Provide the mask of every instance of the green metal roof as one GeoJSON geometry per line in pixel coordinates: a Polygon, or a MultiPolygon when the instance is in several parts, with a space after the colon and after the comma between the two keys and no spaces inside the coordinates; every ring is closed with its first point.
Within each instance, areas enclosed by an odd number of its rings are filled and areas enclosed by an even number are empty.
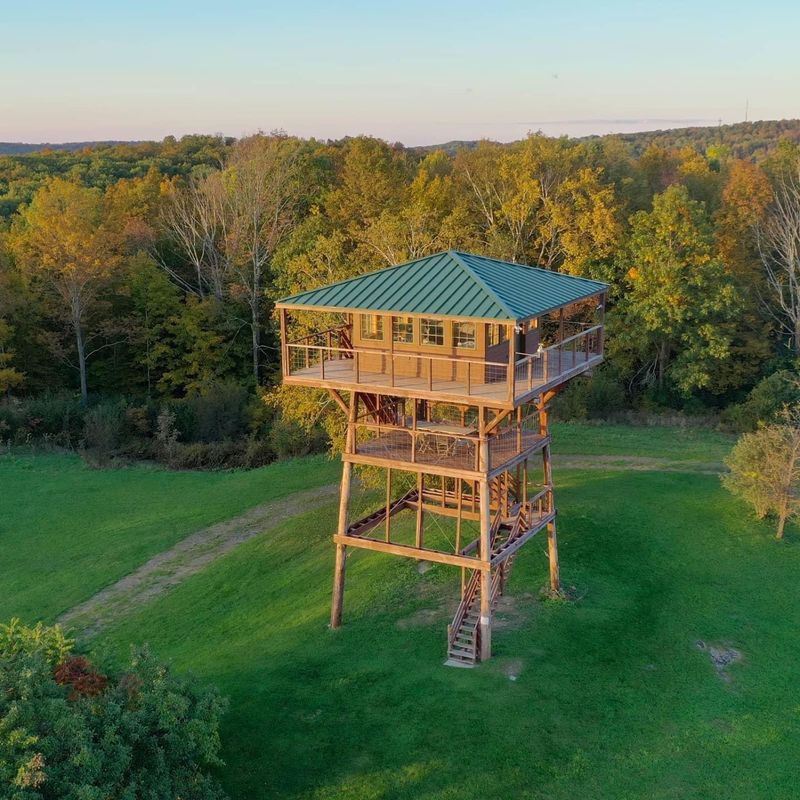
{"type": "Polygon", "coordinates": [[[278,305],[304,308],[349,309],[393,313],[518,321],[536,316],[606,290],[608,284],[542,269],[455,251],[446,251],[395,266],[389,267],[284,298],[278,305]]]}

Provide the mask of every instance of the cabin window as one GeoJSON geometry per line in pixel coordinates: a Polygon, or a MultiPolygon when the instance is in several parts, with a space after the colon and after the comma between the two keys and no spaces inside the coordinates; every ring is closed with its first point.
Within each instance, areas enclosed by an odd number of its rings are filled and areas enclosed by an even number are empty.
{"type": "Polygon", "coordinates": [[[384,336],[383,331],[383,319],[381,315],[371,314],[361,314],[361,336],[362,340],[383,340],[384,336]]]}
{"type": "Polygon", "coordinates": [[[476,327],[474,322],[453,322],[453,343],[456,348],[476,350],[476,327]]]}
{"type": "Polygon", "coordinates": [[[494,346],[502,343],[507,340],[507,329],[505,325],[499,324],[489,324],[487,333],[488,343],[489,346],[494,346]]]}
{"type": "Polygon", "coordinates": [[[444,322],[441,320],[423,318],[421,321],[421,334],[422,344],[427,345],[440,346],[444,346],[444,322]]]}
{"type": "Polygon", "coordinates": [[[392,324],[392,331],[393,341],[397,343],[413,343],[414,339],[413,321],[413,317],[393,317],[392,324]]]}

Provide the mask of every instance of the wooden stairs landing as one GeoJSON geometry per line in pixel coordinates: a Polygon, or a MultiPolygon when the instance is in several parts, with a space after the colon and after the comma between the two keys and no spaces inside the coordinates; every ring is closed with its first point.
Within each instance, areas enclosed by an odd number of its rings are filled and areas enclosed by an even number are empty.
{"type": "MultiPolygon", "coordinates": [[[[480,645],[480,592],[481,574],[479,570],[472,570],[471,575],[465,586],[461,601],[452,622],[448,627],[448,637],[447,666],[472,668],[479,661],[480,645]]],[[[492,574],[490,601],[490,608],[494,611],[510,574],[517,548],[513,549],[510,555],[502,559],[503,554],[516,542],[533,529],[532,524],[536,527],[542,526],[529,519],[524,507],[519,507],[511,520],[502,521],[498,513],[492,528],[491,537],[491,561],[502,558],[492,574]]]]}

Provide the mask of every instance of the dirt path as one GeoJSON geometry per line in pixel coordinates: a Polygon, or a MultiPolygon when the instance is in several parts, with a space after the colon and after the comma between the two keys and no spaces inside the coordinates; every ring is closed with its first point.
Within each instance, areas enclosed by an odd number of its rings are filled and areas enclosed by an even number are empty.
{"type": "Polygon", "coordinates": [[[310,490],[301,491],[275,501],[253,508],[234,518],[221,522],[190,535],[171,548],[156,555],[136,570],[63,614],[57,621],[83,638],[91,637],[110,624],[149,602],[171,588],[179,584],[243,542],[275,528],[291,516],[299,514],[336,497],[339,484],[332,484],[310,490]]]}
{"type": "MultiPolygon", "coordinates": [[[[57,622],[84,638],[88,638],[187,579],[242,543],[273,529],[290,517],[335,498],[338,491],[338,483],[299,492],[284,498],[253,508],[238,516],[191,534],[171,548],[156,555],[136,570],[63,614],[57,622]]],[[[554,457],[556,468],[623,470],[651,470],[716,474],[723,470],[723,464],[673,460],[659,457],[592,455],[567,455],[554,457]]]]}

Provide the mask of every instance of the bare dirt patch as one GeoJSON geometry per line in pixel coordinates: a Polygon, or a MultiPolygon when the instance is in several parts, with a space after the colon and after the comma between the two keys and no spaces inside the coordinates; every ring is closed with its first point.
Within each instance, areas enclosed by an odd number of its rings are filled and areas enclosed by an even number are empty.
{"type": "Polygon", "coordinates": [[[332,484],[302,492],[253,508],[238,516],[199,531],[187,537],[168,550],[156,555],[136,570],[62,615],[57,622],[85,638],[93,636],[110,624],[176,586],[243,542],[274,529],[290,516],[299,514],[320,503],[335,498],[339,485],[332,484]]]}
{"type": "Polygon", "coordinates": [[[699,639],[694,645],[700,650],[706,652],[720,679],[727,683],[732,680],[732,676],[726,671],[728,666],[743,659],[743,654],[737,649],[722,643],[709,643],[699,639]]]}

